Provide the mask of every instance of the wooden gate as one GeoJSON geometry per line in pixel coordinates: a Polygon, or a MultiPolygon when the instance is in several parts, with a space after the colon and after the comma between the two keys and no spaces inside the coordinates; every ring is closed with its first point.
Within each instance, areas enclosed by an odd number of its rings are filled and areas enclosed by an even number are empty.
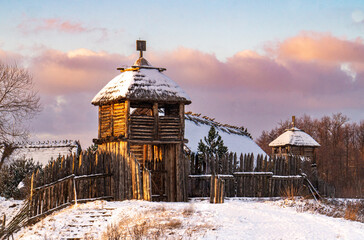
{"type": "Polygon", "coordinates": [[[166,182],[165,184],[167,171],[165,169],[164,161],[158,160],[160,159],[155,159],[154,161],[150,161],[145,163],[145,167],[151,172],[151,179],[152,187],[151,185],[152,196],[152,200],[155,201],[167,201],[166,188],[166,182]]]}

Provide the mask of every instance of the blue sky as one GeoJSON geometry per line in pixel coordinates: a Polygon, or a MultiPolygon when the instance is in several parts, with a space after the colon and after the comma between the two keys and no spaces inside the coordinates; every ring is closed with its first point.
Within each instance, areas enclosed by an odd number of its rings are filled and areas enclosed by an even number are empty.
{"type": "Polygon", "coordinates": [[[5,1],[1,1],[0,14],[1,18],[0,29],[2,33],[1,46],[5,49],[24,52],[31,55],[34,48],[47,47],[67,51],[79,48],[86,48],[98,51],[117,52],[123,54],[131,54],[134,50],[134,40],[140,38],[149,40],[149,50],[160,51],[172,50],[181,46],[215,54],[221,60],[231,56],[237,52],[247,49],[259,51],[266,42],[281,40],[295,35],[302,31],[310,31],[329,32],[341,37],[351,38],[362,37],[363,26],[354,25],[351,15],[356,10],[362,10],[364,5],[363,1],[136,1],[5,1]],[[87,33],[61,33],[54,31],[22,34],[19,30],[19,24],[36,19],[51,19],[58,19],[81,25],[89,29],[95,29],[87,33]],[[98,29],[105,29],[105,35],[98,29]]]}

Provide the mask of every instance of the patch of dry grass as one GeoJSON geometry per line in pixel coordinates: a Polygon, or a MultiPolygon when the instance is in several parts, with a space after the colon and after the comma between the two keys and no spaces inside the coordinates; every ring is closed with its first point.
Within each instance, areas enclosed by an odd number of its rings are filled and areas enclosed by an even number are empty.
{"type": "Polygon", "coordinates": [[[304,212],[306,211],[325,215],[336,218],[343,218],[349,220],[356,221],[364,223],[364,200],[352,200],[340,201],[333,199],[326,200],[324,199],[318,202],[310,201],[306,199],[296,202],[290,201],[291,204],[285,204],[291,207],[295,207],[298,212],[304,212]]]}
{"type": "Polygon", "coordinates": [[[184,217],[189,217],[193,215],[195,211],[193,204],[190,204],[188,207],[184,208],[183,212],[182,213],[184,217]]]}
{"type": "Polygon", "coordinates": [[[359,204],[348,204],[345,210],[344,217],[344,218],[348,220],[357,221],[359,216],[359,211],[361,207],[363,210],[363,205],[359,204]]]}
{"type": "Polygon", "coordinates": [[[296,196],[302,196],[303,190],[302,188],[298,188],[293,186],[294,185],[292,185],[285,187],[281,192],[281,196],[289,200],[293,200],[294,201],[296,196]]]}
{"type": "Polygon", "coordinates": [[[204,223],[195,223],[192,219],[195,212],[193,205],[192,204],[182,209],[178,210],[174,209],[168,209],[163,205],[152,209],[148,209],[140,212],[137,217],[127,218],[121,219],[117,224],[109,225],[105,233],[103,234],[102,239],[108,240],[135,239],[135,240],[150,239],[193,239],[193,236],[197,234],[202,235],[208,230],[215,228],[212,224],[204,223]]]}

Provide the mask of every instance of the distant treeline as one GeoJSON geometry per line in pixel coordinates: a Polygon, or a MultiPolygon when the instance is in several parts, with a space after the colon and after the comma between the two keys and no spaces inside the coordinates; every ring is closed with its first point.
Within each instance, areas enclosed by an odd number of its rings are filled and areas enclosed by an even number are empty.
{"type": "MultiPolygon", "coordinates": [[[[337,113],[330,117],[326,116],[319,119],[314,119],[306,115],[296,119],[296,126],[310,135],[322,146],[318,148],[316,157],[317,163],[317,169],[319,178],[336,187],[336,197],[364,197],[364,120],[359,123],[349,123],[349,118],[341,113],[337,113]]],[[[291,128],[291,120],[286,120],[270,131],[263,131],[261,135],[255,142],[268,154],[271,154],[271,148],[267,145],[286,130],[285,129],[291,128]]]]}

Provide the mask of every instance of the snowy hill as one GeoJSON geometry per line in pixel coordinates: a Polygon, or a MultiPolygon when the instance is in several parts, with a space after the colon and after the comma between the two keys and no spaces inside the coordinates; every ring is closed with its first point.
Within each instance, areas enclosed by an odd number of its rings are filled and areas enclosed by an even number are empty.
{"type": "Polygon", "coordinates": [[[283,200],[277,202],[265,200],[230,199],[223,204],[211,204],[207,201],[195,200],[188,203],[175,203],[136,201],[110,202],[99,201],[82,204],[64,209],[49,216],[33,226],[23,229],[15,235],[15,239],[31,240],[44,239],[60,239],[67,234],[76,237],[86,237],[94,239],[105,239],[112,234],[116,234],[123,239],[135,239],[141,237],[140,239],[245,239],[352,239],[364,239],[364,223],[357,222],[306,212],[298,212],[292,208],[282,206],[283,200]],[[103,215],[104,217],[93,217],[103,215]]]}

